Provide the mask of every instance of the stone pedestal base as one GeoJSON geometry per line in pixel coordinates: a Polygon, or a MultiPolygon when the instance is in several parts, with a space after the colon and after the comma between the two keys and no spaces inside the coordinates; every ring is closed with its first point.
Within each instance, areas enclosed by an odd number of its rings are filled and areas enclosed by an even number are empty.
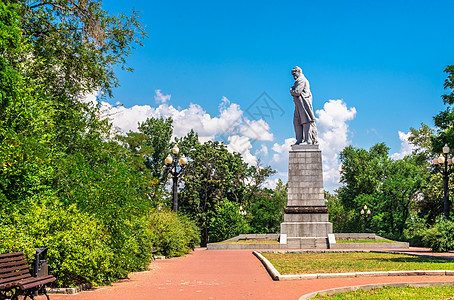
{"type": "Polygon", "coordinates": [[[285,210],[284,222],[281,225],[281,234],[286,234],[289,247],[293,248],[299,245],[303,248],[327,248],[327,235],[332,233],[332,225],[328,220],[328,211],[324,199],[321,152],[318,145],[293,145],[289,155],[288,201],[285,210]]]}
{"type": "Polygon", "coordinates": [[[287,234],[287,238],[296,237],[320,237],[327,238],[328,234],[332,233],[332,223],[328,222],[285,222],[281,224],[281,232],[287,234]]]}

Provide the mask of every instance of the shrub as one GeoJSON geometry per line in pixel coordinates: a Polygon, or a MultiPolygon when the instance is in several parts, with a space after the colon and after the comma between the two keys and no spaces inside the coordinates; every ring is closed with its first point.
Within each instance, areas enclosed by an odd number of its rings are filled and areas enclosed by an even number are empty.
{"type": "Polygon", "coordinates": [[[0,231],[0,253],[22,251],[26,254],[28,260],[30,264],[34,259],[35,248],[42,247],[48,248],[49,272],[57,277],[55,284],[59,286],[72,286],[84,282],[89,282],[95,284],[104,284],[113,281],[111,265],[113,253],[105,243],[106,237],[104,228],[88,214],[79,211],[73,206],[66,208],[54,205],[33,205],[24,211],[14,213],[8,217],[1,218],[0,231]]]}
{"type": "Polygon", "coordinates": [[[430,247],[435,252],[446,252],[454,249],[454,222],[442,219],[436,223],[430,228],[426,230],[422,233],[423,239],[425,246],[430,247]]]}
{"type": "Polygon", "coordinates": [[[49,261],[49,273],[54,275],[57,279],[54,285],[67,287],[87,282],[97,285],[108,284],[119,278],[125,278],[130,272],[143,270],[147,268],[152,258],[152,249],[156,248],[160,254],[170,257],[179,256],[185,254],[199,242],[199,231],[194,222],[185,217],[166,211],[152,211],[148,215],[127,221],[123,220],[121,227],[123,231],[108,229],[92,215],[79,210],[74,206],[65,207],[50,203],[43,204],[31,204],[28,208],[21,211],[0,215],[0,253],[21,251],[26,254],[28,262],[32,263],[34,259],[35,249],[43,247],[48,248],[47,257],[49,261]],[[117,232],[114,236],[109,232],[117,232]]]}
{"type": "Polygon", "coordinates": [[[199,229],[197,227],[194,222],[184,215],[177,215],[176,213],[169,211],[161,211],[157,210],[150,213],[147,218],[147,224],[149,232],[152,234],[153,246],[160,254],[169,257],[181,256],[182,255],[188,253],[191,248],[200,243],[199,229]]]}
{"type": "Polygon", "coordinates": [[[249,232],[250,228],[247,222],[240,213],[240,208],[238,203],[233,202],[225,200],[219,203],[216,207],[215,211],[211,214],[209,228],[210,242],[216,242],[225,240],[240,234],[249,232]]]}

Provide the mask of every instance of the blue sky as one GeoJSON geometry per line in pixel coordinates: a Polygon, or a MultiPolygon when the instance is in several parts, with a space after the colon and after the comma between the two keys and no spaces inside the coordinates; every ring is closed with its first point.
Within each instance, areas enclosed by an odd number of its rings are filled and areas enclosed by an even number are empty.
{"type": "Polygon", "coordinates": [[[191,126],[200,120],[211,124],[197,127],[207,131],[206,136],[235,144],[235,138],[229,139],[221,129],[208,132],[207,127],[227,126],[234,116],[243,118],[236,132],[227,131],[228,136],[236,136],[236,141],[250,142],[250,146],[241,148],[250,159],[259,158],[279,171],[279,176],[285,180],[287,165],[285,147],[294,135],[292,124],[293,104],[288,88],[294,83],[290,71],[295,65],[301,66],[311,85],[314,109],[320,121],[318,126],[324,140],[321,146],[324,155],[325,185],[331,190],[336,187],[336,178],[330,175],[336,168],[336,153],[349,144],[359,147],[368,148],[378,142],[385,142],[391,149],[391,153],[400,153],[403,134],[423,122],[433,126],[432,117],[444,108],[441,98],[445,77],[444,68],[449,64],[454,64],[454,43],[452,28],[453,1],[322,1],[232,1],[224,2],[202,1],[132,1],[106,0],[103,5],[107,11],[128,13],[133,7],[140,12],[149,37],[128,60],[129,65],[135,69],[134,73],[118,71],[121,87],[114,90],[115,98],[108,101],[112,104],[119,101],[130,112],[123,115],[119,112],[116,125],[128,131],[124,118],[128,118],[129,126],[143,120],[143,116],[175,116],[181,128],[191,126]],[[259,97],[264,91],[269,96],[276,107],[280,109],[278,114],[255,119],[248,114],[251,105],[263,104],[259,97]],[[245,133],[245,127],[258,128],[263,127],[263,137],[258,137],[245,133]]]}

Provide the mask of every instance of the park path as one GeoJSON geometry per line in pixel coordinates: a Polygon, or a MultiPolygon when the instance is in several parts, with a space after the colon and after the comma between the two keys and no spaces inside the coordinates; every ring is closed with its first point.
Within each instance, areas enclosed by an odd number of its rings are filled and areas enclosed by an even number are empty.
{"type": "MultiPolygon", "coordinates": [[[[454,276],[399,276],[328,279],[289,281],[273,281],[263,266],[250,250],[207,250],[203,249],[198,249],[183,257],[155,261],[151,263],[149,271],[130,274],[130,279],[120,281],[110,286],[82,292],[76,295],[51,295],[51,300],[99,300],[108,299],[115,300],[142,299],[146,300],[151,299],[230,299],[263,299],[296,300],[304,294],[330,288],[376,283],[403,282],[454,281],[454,276]]],[[[430,253],[423,249],[415,249],[414,251],[430,253]]]]}

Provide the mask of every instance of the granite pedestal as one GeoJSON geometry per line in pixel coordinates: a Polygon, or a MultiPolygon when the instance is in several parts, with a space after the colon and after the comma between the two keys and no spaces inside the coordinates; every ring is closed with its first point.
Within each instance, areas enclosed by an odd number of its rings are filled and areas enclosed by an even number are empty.
{"type": "Polygon", "coordinates": [[[310,248],[327,248],[328,243],[320,242],[327,238],[332,232],[332,225],[328,220],[328,211],[325,202],[324,197],[321,150],[318,145],[293,145],[289,154],[288,193],[287,207],[285,209],[284,221],[281,225],[281,234],[286,234],[289,247],[291,244],[304,246],[310,244],[315,245],[310,248]],[[314,239],[313,244],[311,239],[314,239]]]}

